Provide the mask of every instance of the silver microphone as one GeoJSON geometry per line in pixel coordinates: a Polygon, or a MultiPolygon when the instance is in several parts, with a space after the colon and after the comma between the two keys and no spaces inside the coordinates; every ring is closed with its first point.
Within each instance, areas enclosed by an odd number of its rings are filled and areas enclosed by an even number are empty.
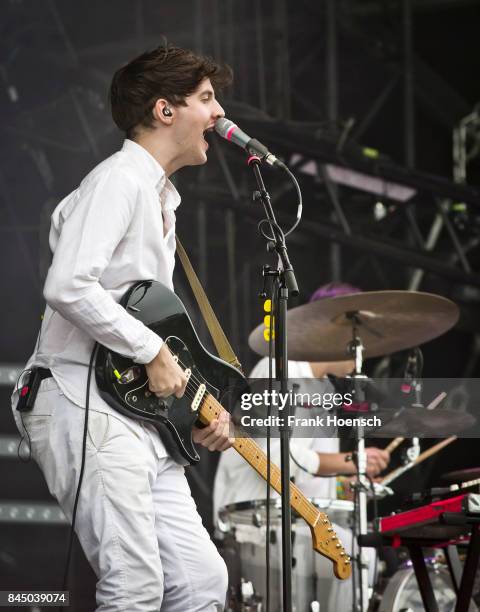
{"type": "Polygon", "coordinates": [[[260,159],[270,165],[285,168],[285,164],[279,160],[261,143],[244,132],[234,123],[230,120],[225,118],[219,118],[215,124],[215,130],[220,136],[244,149],[249,153],[253,155],[257,155],[260,159]]]}

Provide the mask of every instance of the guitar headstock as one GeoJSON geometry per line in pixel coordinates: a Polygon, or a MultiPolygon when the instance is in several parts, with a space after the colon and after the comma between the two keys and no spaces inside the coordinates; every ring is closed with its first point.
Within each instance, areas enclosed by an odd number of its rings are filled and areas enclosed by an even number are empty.
{"type": "Polygon", "coordinates": [[[336,577],[343,580],[349,578],[351,574],[351,561],[337,535],[334,530],[330,521],[325,513],[320,512],[319,517],[315,525],[311,527],[313,548],[319,553],[328,558],[334,563],[334,573],[336,577]]]}

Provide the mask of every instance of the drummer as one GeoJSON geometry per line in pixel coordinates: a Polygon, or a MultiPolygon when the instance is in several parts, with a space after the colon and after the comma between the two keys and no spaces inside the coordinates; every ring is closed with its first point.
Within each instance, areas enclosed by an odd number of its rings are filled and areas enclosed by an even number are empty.
{"type": "MultiPolygon", "coordinates": [[[[290,472],[300,490],[309,497],[330,500],[337,499],[337,479],[332,475],[341,474],[354,475],[357,470],[350,453],[340,452],[339,438],[307,438],[293,437],[290,446],[291,456],[295,459],[290,461],[290,472]]],[[[218,511],[226,505],[243,501],[264,499],[266,495],[265,481],[232,449],[228,449],[220,458],[214,484],[214,523],[218,522],[218,511]]],[[[288,361],[289,379],[303,379],[308,378],[325,379],[325,386],[331,385],[327,378],[328,374],[343,378],[354,370],[354,360],[346,360],[337,362],[308,362],[288,361]]],[[[369,446],[366,450],[367,460],[367,474],[372,478],[376,477],[389,465],[390,454],[385,450],[369,446]]],[[[359,289],[344,283],[331,283],[318,288],[311,297],[310,301],[350,294],[359,292],[359,289]]],[[[316,555],[315,565],[318,583],[331,578],[331,567],[320,555],[316,555]]],[[[351,585],[336,585],[344,592],[330,593],[329,597],[335,597],[334,601],[343,605],[351,605],[351,585]]],[[[249,378],[268,378],[268,358],[263,358],[252,370],[249,378]]],[[[352,552],[352,538],[351,531],[333,524],[348,553],[352,552]]],[[[280,458],[280,439],[271,438],[271,460],[278,465],[280,458]]],[[[265,439],[256,439],[257,443],[266,447],[265,439]]],[[[272,497],[277,496],[276,492],[272,492],[272,497]]]]}
{"type": "MultiPolygon", "coordinates": [[[[290,466],[290,473],[301,490],[307,496],[333,499],[337,498],[337,478],[318,478],[338,474],[356,474],[356,468],[350,453],[339,451],[339,438],[293,438],[290,448],[293,459],[290,466]]],[[[215,478],[214,491],[214,517],[215,523],[218,510],[229,503],[265,498],[265,482],[243,459],[233,448],[222,453],[215,478]]],[[[329,363],[288,361],[289,378],[294,379],[314,378],[319,379],[326,378],[328,374],[343,377],[351,373],[354,367],[353,359],[329,363]]],[[[372,478],[380,474],[389,464],[390,454],[385,450],[369,446],[366,450],[367,460],[367,474],[372,478]]],[[[310,298],[310,302],[322,299],[360,292],[357,288],[345,283],[331,283],[318,288],[310,298]]],[[[262,358],[252,371],[249,378],[268,378],[268,358],[262,358]]],[[[276,438],[271,440],[271,454],[272,462],[278,464],[280,457],[280,440],[276,438]]],[[[265,444],[264,440],[256,441],[265,444]]]]}

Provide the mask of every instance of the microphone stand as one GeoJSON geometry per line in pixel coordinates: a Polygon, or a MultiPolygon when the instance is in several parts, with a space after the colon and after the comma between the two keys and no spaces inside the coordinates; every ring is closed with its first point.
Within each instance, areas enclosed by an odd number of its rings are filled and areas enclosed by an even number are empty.
{"type": "MultiPolygon", "coordinates": [[[[266,217],[272,232],[270,238],[261,232],[262,236],[267,239],[267,251],[271,252],[276,251],[279,258],[279,265],[275,280],[277,312],[272,314],[274,318],[276,379],[280,381],[280,392],[288,398],[288,361],[287,338],[287,304],[289,295],[298,296],[298,289],[292,265],[289,260],[284,234],[276,221],[269,194],[266,190],[260,170],[261,160],[256,155],[251,155],[248,160],[248,165],[252,168],[257,184],[258,190],[254,192],[253,197],[254,201],[261,201],[264,207],[266,217]]],[[[283,589],[283,612],[292,612],[292,582],[291,573],[292,565],[290,487],[290,458],[289,447],[291,430],[288,425],[291,408],[288,400],[284,409],[283,424],[279,427],[281,448],[281,489],[282,511],[282,567],[283,589]]]]}

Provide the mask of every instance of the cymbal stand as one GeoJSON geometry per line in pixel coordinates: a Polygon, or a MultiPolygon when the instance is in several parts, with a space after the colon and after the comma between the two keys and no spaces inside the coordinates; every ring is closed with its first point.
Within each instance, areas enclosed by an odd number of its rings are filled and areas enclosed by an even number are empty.
{"type": "MultiPolygon", "coordinates": [[[[406,392],[409,393],[413,390],[415,396],[415,400],[410,409],[425,410],[422,399],[423,383],[422,384],[423,356],[420,347],[414,347],[410,352],[407,362],[405,373],[405,380],[404,387],[406,392]]],[[[406,464],[411,464],[416,460],[420,453],[420,442],[418,437],[412,437],[410,446],[406,452],[406,464]]]]}
{"type": "MultiPolygon", "coordinates": [[[[369,483],[366,476],[367,460],[365,449],[364,427],[358,425],[357,430],[357,459],[358,483],[356,484],[358,500],[357,509],[358,514],[355,518],[358,526],[357,536],[364,536],[367,532],[367,492],[369,488],[369,483]]],[[[361,320],[357,311],[345,313],[352,326],[352,340],[348,346],[348,350],[355,362],[353,377],[356,402],[362,402],[364,393],[362,383],[367,377],[362,373],[363,365],[363,355],[364,347],[357,330],[361,324],[361,320]]],[[[357,567],[359,567],[360,599],[360,606],[355,608],[361,612],[367,612],[369,597],[368,570],[368,564],[361,545],[359,547],[357,567]]]]}

